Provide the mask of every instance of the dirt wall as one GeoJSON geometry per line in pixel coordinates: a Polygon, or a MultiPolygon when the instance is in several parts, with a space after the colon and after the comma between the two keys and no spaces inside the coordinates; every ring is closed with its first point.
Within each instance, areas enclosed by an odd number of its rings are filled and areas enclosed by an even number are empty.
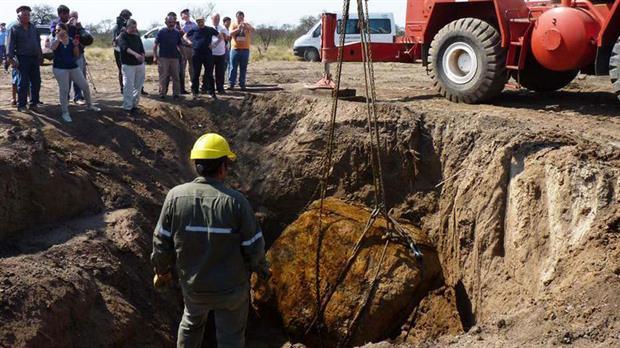
{"type": "MultiPolygon", "coordinates": [[[[613,145],[592,138],[558,131],[553,127],[534,127],[485,112],[446,113],[440,109],[415,109],[383,102],[378,106],[388,201],[398,215],[420,226],[437,248],[447,291],[453,295],[423,302],[424,316],[449,319],[445,329],[431,330],[415,342],[435,343],[544,345],[566,341],[606,345],[617,343],[619,288],[619,156],[613,145]],[[473,335],[453,335],[477,327],[473,335]]],[[[207,131],[217,131],[229,138],[240,159],[232,168],[230,184],[247,194],[258,212],[270,244],[315,196],[324,150],[330,104],[328,99],[284,93],[257,95],[214,103],[188,102],[184,106],[146,100],[142,113],[130,118],[107,106],[97,117],[78,117],[71,127],[47,119],[40,125],[32,119],[16,119],[22,128],[35,128],[47,146],[40,147],[38,141],[26,142],[11,155],[8,177],[19,177],[18,152],[40,153],[41,162],[58,171],[55,187],[44,185],[64,214],[72,196],[53,192],[72,192],[89,197],[89,186],[105,211],[135,207],[147,223],[132,231],[138,235],[128,239],[126,230],[118,225],[102,227],[100,249],[94,250],[78,238],[88,227],[40,247],[17,240],[2,256],[3,302],[1,318],[12,318],[11,326],[0,326],[2,344],[41,342],[46,335],[58,342],[79,343],[79,318],[66,313],[81,312],[95,302],[92,318],[107,313],[105,329],[92,333],[104,346],[122,339],[142,346],[139,333],[171,344],[180,308],[173,304],[159,306],[162,296],[143,290],[150,287],[150,271],[147,260],[152,226],[165,193],[170,187],[193,178],[187,156],[194,138],[207,131]],[[82,256],[64,273],[56,274],[83,249],[98,257],[91,266],[82,265],[82,256]],[[53,322],[42,299],[61,304],[58,314],[67,320],[53,322]],[[141,331],[114,331],[142,320],[153,320],[156,324],[141,331]],[[63,300],[84,294],[84,305],[63,300]],[[26,298],[24,289],[39,289],[26,298]]],[[[363,103],[342,102],[337,121],[334,165],[329,183],[329,194],[365,205],[373,202],[363,103]]],[[[28,216],[14,220],[28,222],[12,228],[11,237],[48,235],[32,229],[37,210],[31,209],[28,216]]],[[[72,216],[90,213],[80,210],[67,215],[48,215],[48,223],[62,224],[72,216]]],[[[0,212],[10,215],[12,205],[0,202],[0,212]]],[[[51,116],[55,110],[43,108],[42,113],[51,116]]],[[[8,140],[7,126],[1,125],[8,140]]]]}

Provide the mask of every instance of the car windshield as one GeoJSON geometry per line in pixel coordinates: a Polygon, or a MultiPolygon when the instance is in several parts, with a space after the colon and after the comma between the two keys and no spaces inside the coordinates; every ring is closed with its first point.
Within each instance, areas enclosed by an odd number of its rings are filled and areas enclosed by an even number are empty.
{"type": "MultiPolygon", "coordinates": [[[[371,34],[387,34],[391,33],[391,23],[389,19],[370,19],[370,30],[371,34]]],[[[349,19],[347,22],[346,34],[360,34],[360,32],[357,19],[349,19]]],[[[338,20],[338,34],[341,34],[341,24],[342,20],[338,20]]]]}
{"type": "Polygon", "coordinates": [[[147,39],[155,38],[157,35],[159,31],[159,28],[156,28],[146,33],[144,37],[147,39]]]}

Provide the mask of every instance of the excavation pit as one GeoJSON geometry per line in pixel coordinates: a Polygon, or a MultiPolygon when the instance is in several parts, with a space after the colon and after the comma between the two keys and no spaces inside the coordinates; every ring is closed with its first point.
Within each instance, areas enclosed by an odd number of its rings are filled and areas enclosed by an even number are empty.
{"type": "MultiPolygon", "coordinates": [[[[240,159],[233,167],[229,184],[245,193],[255,207],[270,247],[316,197],[328,129],[329,98],[305,97],[284,92],[208,103],[198,101],[185,106],[146,101],[142,112],[130,119],[108,106],[96,117],[75,117],[74,127],[48,121],[55,109],[42,107],[43,126],[33,118],[15,118],[17,125],[1,124],[2,163],[0,216],[12,217],[19,206],[19,219],[2,218],[0,261],[0,345],[25,346],[57,344],[84,346],[96,341],[102,345],[173,346],[181,308],[178,294],[161,295],[151,288],[150,236],[166,192],[175,185],[193,179],[188,154],[194,138],[210,130],[227,136],[240,159]],[[23,153],[34,154],[31,161],[21,161],[23,153]],[[19,182],[31,177],[44,182],[19,182]],[[73,223],[84,218],[93,224],[73,223]],[[75,203],[74,196],[89,198],[75,203]],[[110,218],[106,213],[123,212],[110,218]]],[[[394,343],[481,345],[498,344],[543,345],[563,342],[567,337],[584,345],[616,345],[620,296],[618,223],[619,155],[608,144],[543,128],[533,130],[490,113],[448,114],[436,109],[414,109],[389,103],[378,104],[387,198],[396,215],[424,233],[435,251],[440,273],[422,299],[403,300],[397,317],[382,334],[352,342],[388,340],[394,343]]],[[[327,195],[358,205],[372,207],[373,195],[364,104],[341,101],[336,126],[336,146],[327,195]]],[[[247,342],[278,346],[290,340],[280,321],[286,314],[276,311],[250,321],[247,342]]],[[[315,345],[318,338],[293,336],[293,340],[315,345]]]]}

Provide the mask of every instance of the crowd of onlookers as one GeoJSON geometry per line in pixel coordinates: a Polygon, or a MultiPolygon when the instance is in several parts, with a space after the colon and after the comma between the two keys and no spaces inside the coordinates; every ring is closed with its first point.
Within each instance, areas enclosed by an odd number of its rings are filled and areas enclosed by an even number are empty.
{"type": "MultiPolygon", "coordinates": [[[[228,79],[227,90],[232,90],[238,85],[241,90],[246,90],[246,78],[251,38],[254,28],[245,20],[243,11],[236,12],[235,23],[228,17],[221,18],[218,13],[210,15],[210,24],[205,17],[192,18],[189,9],[180,11],[180,21],[175,12],[168,13],[164,21],[165,26],[158,31],[153,49],[153,62],[157,64],[159,77],[159,98],[165,99],[172,81],[172,99],[180,99],[182,94],[188,94],[185,83],[186,71],[190,74],[191,94],[195,100],[202,92],[217,100],[217,94],[225,94],[225,80],[228,79]]],[[[71,98],[76,105],[84,105],[93,112],[101,110],[92,103],[86,68],[85,48],[93,42],[93,37],[80,23],[78,13],[71,10],[62,4],[57,10],[58,18],[50,24],[51,36],[50,47],[53,52],[53,74],[58,84],[58,92],[62,120],[72,122],[69,112],[69,102],[71,98]]],[[[0,22],[0,61],[4,62],[5,69],[11,68],[13,90],[12,103],[23,113],[27,106],[35,110],[40,103],[41,74],[40,69],[43,58],[37,27],[30,21],[31,7],[21,5],[17,10],[17,20],[7,25],[0,22]]],[[[133,113],[137,108],[141,95],[147,94],[144,90],[146,54],[137,25],[130,11],[125,9],[118,15],[113,32],[113,48],[123,102],[122,109],[133,113]]]]}

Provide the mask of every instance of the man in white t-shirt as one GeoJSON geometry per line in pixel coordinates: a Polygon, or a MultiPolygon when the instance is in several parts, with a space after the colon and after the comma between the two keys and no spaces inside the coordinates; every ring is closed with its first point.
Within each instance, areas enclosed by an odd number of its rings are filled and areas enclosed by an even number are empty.
{"type": "MultiPolygon", "coordinates": [[[[218,94],[225,94],[224,87],[226,65],[226,43],[230,38],[230,33],[225,27],[220,24],[220,15],[217,13],[212,15],[212,21],[213,27],[221,34],[221,37],[213,37],[212,48],[212,52],[214,61],[216,88],[218,94]]],[[[208,74],[214,74],[211,70],[208,74]]]]}

